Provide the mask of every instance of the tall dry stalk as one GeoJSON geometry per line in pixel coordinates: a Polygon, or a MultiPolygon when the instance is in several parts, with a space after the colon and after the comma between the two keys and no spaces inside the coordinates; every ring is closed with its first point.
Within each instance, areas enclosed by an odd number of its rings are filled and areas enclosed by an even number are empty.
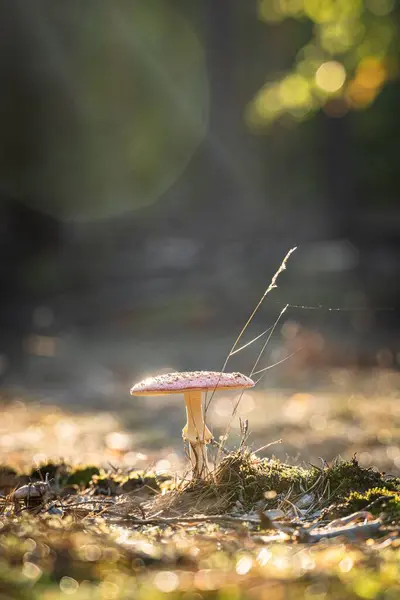
{"type": "MultiPolygon", "coordinates": [[[[264,332],[238,349],[237,346],[268,294],[277,287],[277,281],[279,276],[286,268],[287,261],[296,248],[295,246],[287,253],[278,269],[272,278],[270,283],[250,315],[233,344],[226,358],[220,372],[224,372],[229,361],[233,355],[246,348],[265,334],[269,332],[267,339],[262,348],[251,371],[250,376],[254,374],[261,358],[269,342],[280,319],[288,307],[287,304],[280,313],[274,324],[264,332]]],[[[219,462],[221,449],[229,434],[233,419],[236,413],[243,395],[243,391],[234,407],[233,411],[221,441],[217,456],[217,462],[219,462]]],[[[212,392],[209,401],[205,397],[204,411],[205,417],[212,401],[217,387],[217,385],[212,392]]],[[[271,366],[266,369],[273,367],[271,366]]]]}

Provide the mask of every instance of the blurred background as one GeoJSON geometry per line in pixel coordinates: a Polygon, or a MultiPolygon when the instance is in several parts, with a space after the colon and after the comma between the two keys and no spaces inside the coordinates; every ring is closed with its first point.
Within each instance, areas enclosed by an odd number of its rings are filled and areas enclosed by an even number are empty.
{"type": "MultiPolygon", "coordinates": [[[[397,370],[400,364],[399,312],[400,238],[399,181],[400,131],[399,86],[400,9],[398,0],[90,0],[84,3],[74,0],[0,0],[0,375],[4,398],[33,398],[71,408],[121,411],[127,428],[152,432],[155,445],[178,444],[183,407],[171,397],[160,403],[128,398],[131,382],[147,375],[173,370],[220,369],[236,336],[290,247],[298,246],[275,290],[267,298],[243,340],[248,341],[271,325],[285,304],[290,305],[275,331],[259,367],[279,361],[300,347],[296,356],[267,372],[255,395],[247,396],[242,412],[263,438],[282,434],[281,424],[266,434],[266,393],[280,418],[282,402],[293,427],[303,418],[318,437],[327,437],[326,398],[336,398],[334,406],[368,415],[363,399],[389,398],[391,405],[379,404],[391,423],[382,425],[381,443],[393,449],[380,462],[400,460],[400,449],[388,438],[396,411],[397,370]]],[[[254,345],[236,355],[227,368],[249,372],[261,346],[254,345]]],[[[215,425],[223,427],[234,399],[223,397],[213,405],[215,425]]],[[[355,432],[343,426],[343,444],[332,447],[332,453],[346,449],[355,432]]],[[[304,443],[304,433],[282,451],[294,455],[304,443]]],[[[365,449],[364,464],[378,458],[365,449]]]]}

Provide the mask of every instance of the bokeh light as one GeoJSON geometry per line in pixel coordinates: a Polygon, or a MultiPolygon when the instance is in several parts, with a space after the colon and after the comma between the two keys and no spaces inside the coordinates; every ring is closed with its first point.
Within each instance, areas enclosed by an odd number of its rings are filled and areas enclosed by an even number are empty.
{"type": "Polygon", "coordinates": [[[236,564],[236,573],[239,575],[244,575],[248,573],[251,569],[253,565],[253,560],[251,556],[247,556],[243,556],[239,558],[236,564]]]}
{"type": "Polygon", "coordinates": [[[391,13],[395,6],[395,0],[366,0],[366,6],[369,11],[373,14],[377,16],[385,16],[391,13]]]}
{"type": "Polygon", "coordinates": [[[308,18],[314,26],[312,38],[298,52],[292,71],[268,84],[249,106],[246,115],[247,124],[255,131],[263,129],[284,116],[289,116],[298,121],[304,120],[317,110],[321,108],[328,117],[339,118],[347,114],[349,110],[367,108],[372,104],[389,78],[387,64],[391,64],[392,77],[398,71],[395,66],[397,62],[394,41],[399,39],[399,30],[392,16],[395,6],[394,0],[356,0],[352,2],[345,0],[278,0],[274,2],[259,0],[259,17],[273,27],[283,27],[283,21],[289,17],[300,20],[308,18]],[[325,96],[333,96],[342,102],[330,102],[325,96]]]}
{"type": "Polygon", "coordinates": [[[316,85],[323,91],[327,93],[334,93],[341,89],[344,84],[346,77],[346,72],[342,64],[336,61],[330,61],[322,64],[318,69],[315,76],[316,85]]]}
{"type": "Polygon", "coordinates": [[[153,581],[155,586],[162,592],[166,593],[170,593],[177,589],[179,585],[179,578],[177,574],[172,571],[159,571],[154,577],[153,581]]]}
{"type": "Polygon", "coordinates": [[[71,595],[75,593],[77,591],[79,587],[79,583],[73,578],[68,576],[63,576],[60,581],[59,585],[60,589],[63,593],[67,595],[71,595]]]}
{"type": "Polygon", "coordinates": [[[281,104],[284,108],[300,108],[310,106],[312,99],[310,89],[310,84],[304,76],[298,74],[294,74],[286,77],[281,83],[279,87],[279,96],[281,104]]]}

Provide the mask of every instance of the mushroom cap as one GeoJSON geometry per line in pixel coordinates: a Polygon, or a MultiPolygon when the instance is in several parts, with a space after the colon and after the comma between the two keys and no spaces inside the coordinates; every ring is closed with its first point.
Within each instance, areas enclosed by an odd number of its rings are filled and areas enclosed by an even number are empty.
{"type": "Polygon", "coordinates": [[[15,499],[23,499],[31,497],[32,498],[43,497],[46,492],[50,490],[49,484],[45,482],[38,482],[34,483],[30,483],[22,486],[15,490],[13,495],[15,499]]]}
{"type": "Polygon", "coordinates": [[[148,378],[134,385],[130,390],[130,394],[139,396],[150,395],[160,395],[181,393],[187,391],[202,391],[218,389],[228,390],[235,389],[249,388],[255,385],[254,381],[248,377],[238,372],[230,373],[225,373],[210,371],[195,371],[191,372],[178,372],[170,373],[148,378]]]}

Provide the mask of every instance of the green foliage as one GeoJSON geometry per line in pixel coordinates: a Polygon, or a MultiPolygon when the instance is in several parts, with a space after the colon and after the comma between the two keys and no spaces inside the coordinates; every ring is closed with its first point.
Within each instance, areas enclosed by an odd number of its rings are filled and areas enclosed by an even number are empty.
{"type": "Polygon", "coordinates": [[[267,0],[259,0],[259,13],[262,20],[275,27],[287,19],[297,20],[300,28],[305,29],[307,20],[312,26],[312,36],[302,48],[293,48],[295,59],[292,71],[270,83],[266,83],[247,108],[247,123],[254,129],[264,128],[283,115],[296,120],[303,120],[322,108],[331,116],[343,116],[350,109],[361,109],[370,106],[386,83],[397,76],[396,65],[400,42],[400,28],[396,14],[398,6],[397,0],[278,0],[274,2],[267,0]]]}

